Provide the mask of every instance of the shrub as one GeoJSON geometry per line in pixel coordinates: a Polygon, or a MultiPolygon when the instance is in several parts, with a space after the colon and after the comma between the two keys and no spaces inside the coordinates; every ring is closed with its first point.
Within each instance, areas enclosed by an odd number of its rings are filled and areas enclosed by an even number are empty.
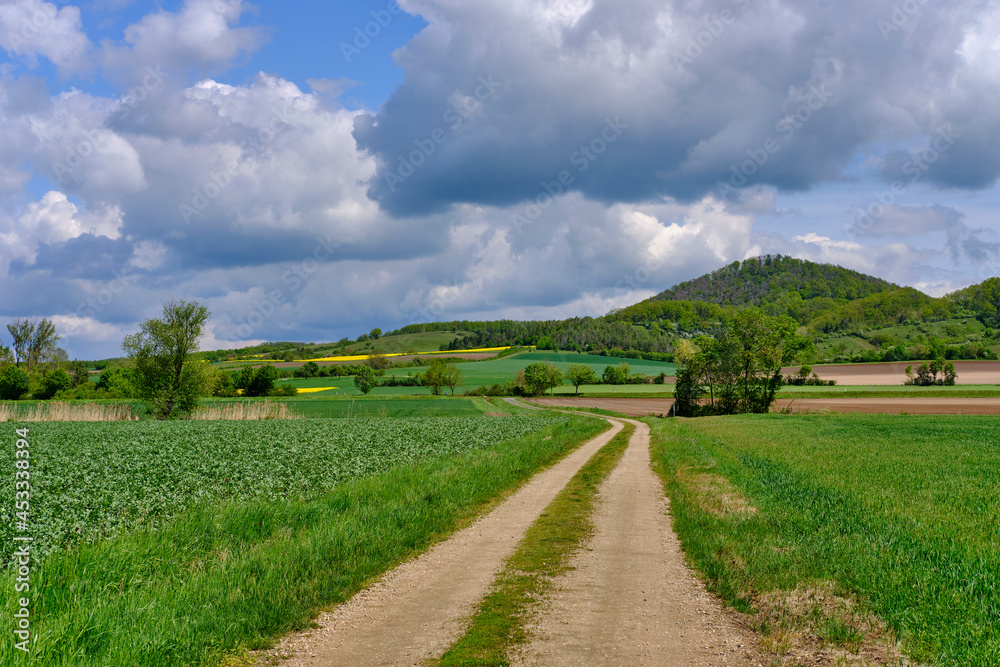
{"type": "Polygon", "coordinates": [[[55,369],[46,372],[41,380],[41,387],[39,391],[34,394],[35,398],[43,400],[48,400],[54,397],[61,392],[72,388],[73,381],[70,375],[65,371],[61,369],[55,369]]]}
{"type": "Polygon", "coordinates": [[[5,400],[18,400],[29,391],[30,385],[30,380],[28,374],[17,366],[11,365],[6,368],[0,375],[0,399],[5,400]]]}

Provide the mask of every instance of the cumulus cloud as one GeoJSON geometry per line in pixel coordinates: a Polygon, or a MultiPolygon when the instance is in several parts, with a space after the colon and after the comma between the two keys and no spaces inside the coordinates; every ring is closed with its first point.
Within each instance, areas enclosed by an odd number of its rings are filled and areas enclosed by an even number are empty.
{"type": "Polygon", "coordinates": [[[61,7],[39,0],[11,0],[0,5],[0,44],[9,54],[25,58],[34,67],[38,55],[48,59],[66,75],[89,68],[86,55],[92,44],[82,29],[79,7],[69,5],[61,7]]]}

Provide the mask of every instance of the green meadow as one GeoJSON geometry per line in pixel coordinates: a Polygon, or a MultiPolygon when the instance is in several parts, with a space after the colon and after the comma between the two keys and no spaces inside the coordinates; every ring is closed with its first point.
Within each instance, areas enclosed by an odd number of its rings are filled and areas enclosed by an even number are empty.
{"type": "Polygon", "coordinates": [[[794,652],[794,638],[804,632],[821,644],[852,650],[864,643],[899,639],[904,650],[918,661],[938,665],[986,666],[1000,664],[1000,528],[995,515],[1000,502],[1000,422],[995,417],[887,416],[764,416],[652,421],[655,464],[665,480],[675,524],[688,557],[706,579],[709,589],[751,617],[776,652],[794,652]]]}

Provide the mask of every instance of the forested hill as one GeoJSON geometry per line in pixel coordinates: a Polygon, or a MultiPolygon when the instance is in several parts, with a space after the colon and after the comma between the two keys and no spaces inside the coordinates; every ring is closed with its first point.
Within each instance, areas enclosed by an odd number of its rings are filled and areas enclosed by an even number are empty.
{"type": "Polygon", "coordinates": [[[829,299],[823,307],[863,298],[876,294],[901,289],[898,285],[859,272],[828,264],[821,264],[789,257],[768,255],[734,263],[698,278],[681,283],[653,297],[651,301],[698,301],[739,308],[786,301],[829,299]]]}

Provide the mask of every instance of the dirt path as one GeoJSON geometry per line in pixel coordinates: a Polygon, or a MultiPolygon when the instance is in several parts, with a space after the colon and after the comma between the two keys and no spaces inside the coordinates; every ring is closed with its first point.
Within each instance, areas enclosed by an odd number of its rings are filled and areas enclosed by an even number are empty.
{"type": "Polygon", "coordinates": [[[317,617],[319,628],[286,637],[269,655],[290,657],[280,664],[288,667],[420,665],[427,659],[439,657],[462,635],[464,623],[484,596],[504,561],[513,551],[527,529],[585,462],[624,427],[618,422],[611,430],[586,443],[557,464],[534,477],[530,482],[484,517],[416,559],[404,563],[346,603],[317,617]]]}
{"type": "Polygon", "coordinates": [[[595,535],[573,561],[574,569],[556,581],[556,592],[540,606],[532,631],[534,638],[515,659],[513,665],[603,665],[630,666],[760,665],[755,640],[706,590],[685,565],[679,543],[673,531],[661,483],[650,467],[649,426],[635,421],[636,430],[620,463],[600,487],[598,504],[594,517],[595,535]]]}

